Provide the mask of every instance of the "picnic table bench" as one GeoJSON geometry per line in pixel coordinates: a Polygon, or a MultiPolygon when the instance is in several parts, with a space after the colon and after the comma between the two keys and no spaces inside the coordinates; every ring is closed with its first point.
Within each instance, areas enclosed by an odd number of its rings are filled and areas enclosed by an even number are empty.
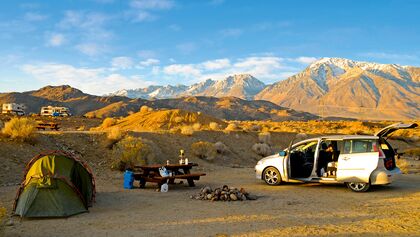
{"type": "Polygon", "coordinates": [[[58,131],[60,128],[58,123],[50,122],[38,122],[36,126],[37,129],[40,130],[46,130],[48,128],[52,130],[54,130],[58,131]]]}
{"type": "Polygon", "coordinates": [[[134,179],[140,181],[140,188],[145,188],[146,182],[150,182],[157,183],[159,187],[163,184],[167,182],[170,184],[174,184],[176,179],[182,179],[187,181],[190,187],[195,187],[194,180],[199,180],[201,176],[205,176],[205,173],[191,173],[192,167],[199,165],[195,163],[190,163],[188,164],[180,164],[158,165],[160,164],[151,165],[135,166],[134,173],[134,179]],[[163,177],[160,175],[159,168],[164,167],[173,175],[167,177],[163,177]]]}

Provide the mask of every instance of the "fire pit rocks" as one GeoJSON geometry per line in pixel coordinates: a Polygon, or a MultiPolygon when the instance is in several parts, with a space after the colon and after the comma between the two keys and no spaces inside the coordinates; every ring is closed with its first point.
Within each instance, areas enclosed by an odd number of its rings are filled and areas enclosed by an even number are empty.
{"type": "Polygon", "coordinates": [[[247,192],[242,188],[240,189],[235,188],[231,187],[230,189],[227,185],[224,185],[224,186],[220,188],[215,188],[214,191],[211,187],[207,186],[201,189],[199,193],[195,195],[191,195],[190,198],[193,199],[199,200],[220,201],[238,201],[255,200],[258,198],[254,195],[252,195],[247,192]]]}

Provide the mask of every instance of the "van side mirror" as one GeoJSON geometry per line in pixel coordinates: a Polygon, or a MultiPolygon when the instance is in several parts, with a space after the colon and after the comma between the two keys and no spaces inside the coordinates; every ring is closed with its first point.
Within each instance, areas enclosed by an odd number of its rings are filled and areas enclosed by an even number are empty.
{"type": "Polygon", "coordinates": [[[279,156],[286,156],[287,152],[285,151],[280,151],[279,154],[279,156]]]}

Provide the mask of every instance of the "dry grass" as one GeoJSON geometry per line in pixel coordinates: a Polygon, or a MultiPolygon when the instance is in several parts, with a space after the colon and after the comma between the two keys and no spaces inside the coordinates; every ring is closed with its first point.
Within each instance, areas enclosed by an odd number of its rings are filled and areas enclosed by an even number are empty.
{"type": "Polygon", "coordinates": [[[116,124],[117,122],[117,120],[113,118],[105,118],[102,123],[101,127],[104,128],[108,128],[116,124]]]}
{"type": "Polygon", "coordinates": [[[209,125],[210,130],[216,131],[220,129],[220,125],[218,123],[214,122],[210,122],[209,125]]]}
{"type": "MultiPolygon", "coordinates": [[[[284,121],[280,122],[264,121],[236,121],[243,130],[254,131],[256,130],[256,126],[262,127],[261,131],[298,133],[313,134],[359,134],[372,135],[383,128],[394,123],[394,122],[385,121],[375,122],[349,121],[320,121],[313,120],[309,121],[284,121]]],[[[413,129],[399,130],[393,133],[393,137],[404,137],[409,138],[414,141],[418,140],[420,136],[420,128],[413,129]]],[[[403,123],[411,123],[415,122],[419,125],[419,121],[407,121],[403,123]]]]}
{"type": "Polygon", "coordinates": [[[193,127],[194,131],[200,131],[202,127],[201,123],[194,123],[192,127],[193,127]]]}
{"type": "Polygon", "coordinates": [[[153,111],[153,108],[151,108],[145,105],[141,106],[141,107],[139,111],[142,113],[149,112],[153,111]]]}
{"type": "Polygon", "coordinates": [[[36,124],[34,120],[27,118],[14,118],[7,122],[6,122],[2,131],[3,134],[13,140],[20,141],[30,141],[33,139],[35,130],[36,130],[36,124]]]}
{"type": "Polygon", "coordinates": [[[200,142],[193,143],[191,146],[191,151],[194,156],[198,158],[203,159],[211,160],[214,158],[216,151],[214,144],[209,142],[203,141],[198,141],[200,142]]]}
{"type": "Polygon", "coordinates": [[[148,163],[148,161],[154,159],[155,155],[151,146],[145,141],[141,138],[131,137],[133,136],[127,136],[116,144],[113,149],[114,160],[112,164],[111,168],[122,171],[129,168],[133,169],[135,165],[143,165],[148,163]]]}
{"type": "Polygon", "coordinates": [[[408,174],[411,168],[411,166],[409,162],[405,159],[403,158],[399,158],[401,159],[396,159],[397,167],[400,168],[401,172],[404,174],[408,174]]]}
{"type": "Polygon", "coordinates": [[[181,134],[189,136],[192,136],[194,132],[194,130],[192,126],[183,126],[181,129],[181,134]]]}
{"type": "Polygon", "coordinates": [[[228,125],[225,129],[225,131],[236,131],[240,130],[240,128],[237,122],[231,122],[233,123],[229,123],[228,125]]]}

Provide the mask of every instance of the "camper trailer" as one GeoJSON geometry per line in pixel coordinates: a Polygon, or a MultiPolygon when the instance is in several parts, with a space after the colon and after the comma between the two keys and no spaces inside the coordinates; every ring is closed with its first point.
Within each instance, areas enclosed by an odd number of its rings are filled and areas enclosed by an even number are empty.
{"type": "Polygon", "coordinates": [[[7,103],[2,105],[2,114],[12,114],[16,115],[21,116],[25,115],[25,111],[26,107],[22,104],[12,103],[7,103]]]}
{"type": "Polygon", "coordinates": [[[58,116],[62,117],[71,116],[69,108],[65,107],[45,106],[47,107],[41,107],[41,116],[51,116],[58,117],[58,116]]]}

